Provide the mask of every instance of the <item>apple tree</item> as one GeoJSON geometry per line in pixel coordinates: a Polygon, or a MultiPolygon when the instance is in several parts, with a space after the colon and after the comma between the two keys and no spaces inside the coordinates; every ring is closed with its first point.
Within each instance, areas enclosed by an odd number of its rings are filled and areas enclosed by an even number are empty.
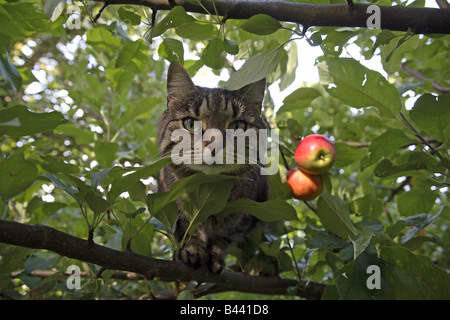
{"type": "Polygon", "coordinates": [[[0,297],[4,299],[158,299],[163,298],[268,299],[449,299],[450,208],[449,204],[450,164],[450,14],[447,1],[437,1],[437,8],[425,8],[425,1],[373,1],[372,5],[341,1],[126,0],[90,1],[45,0],[12,1],[0,0],[0,22],[0,297]],[[267,87],[263,111],[271,129],[279,133],[278,173],[270,175],[271,199],[263,204],[245,200],[226,202],[231,186],[228,176],[196,174],[176,183],[169,193],[156,191],[157,172],[172,159],[159,157],[156,136],[157,120],[165,108],[165,78],[169,61],[181,62],[195,80],[233,90],[266,77],[267,87]],[[235,245],[227,258],[227,270],[216,276],[171,260],[177,247],[173,232],[177,217],[176,200],[182,195],[190,204],[191,229],[212,216],[245,211],[272,225],[270,229],[257,228],[245,243],[235,245]],[[332,168],[322,175],[323,189],[319,197],[308,202],[293,198],[285,178],[289,169],[296,166],[294,157],[299,138],[315,133],[328,137],[336,146],[337,158],[332,168]],[[298,82],[308,50],[318,53],[310,63],[315,73],[307,80],[298,82]]]}

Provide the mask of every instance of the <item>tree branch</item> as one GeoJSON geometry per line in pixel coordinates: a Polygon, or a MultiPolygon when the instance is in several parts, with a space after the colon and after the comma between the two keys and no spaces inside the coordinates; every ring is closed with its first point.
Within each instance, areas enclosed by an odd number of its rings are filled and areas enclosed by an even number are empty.
{"type": "MultiPolygon", "coordinates": [[[[257,1],[247,0],[217,0],[213,2],[206,0],[201,0],[201,5],[181,0],[172,0],[170,4],[168,0],[108,0],[108,4],[126,4],[146,6],[158,10],[169,10],[173,7],[172,3],[183,6],[187,11],[206,14],[205,9],[211,12],[217,12],[221,16],[225,16],[229,19],[247,19],[257,14],[267,14],[280,21],[299,23],[305,27],[318,26],[349,27],[367,27],[367,20],[373,13],[367,13],[368,4],[354,3],[352,7],[347,4],[320,4],[302,3],[274,0],[261,0],[257,1]]],[[[415,34],[430,34],[435,33],[450,34],[450,10],[433,8],[421,8],[397,6],[377,6],[380,10],[381,29],[387,29],[393,31],[406,31],[410,29],[415,34]]],[[[99,2],[103,0],[93,0],[99,2]]]]}
{"type": "MultiPolygon", "coordinates": [[[[411,76],[420,81],[431,80],[418,71],[414,70],[404,63],[402,65],[402,70],[411,76]]],[[[445,93],[450,92],[450,87],[446,87],[441,85],[435,81],[432,81],[432,88],[437,91],[441,93],[445,93]]]]}
{"type": "Polygon", "coordinates": [[[215,283],[214,292],[225,291],[237,291],[250,293],[271,294],[287,294],[288,288],[297,287],[296,295],[309,299],[320,299],[326,285],[311,281],[301,281],[273,276],[269,277],[255,276],[226,270],[221,275],[214,275],[201,269],[193,269],[180,262],[163,260],[146,257],[128,251],[124,252],[105,247],[70,235],[47,226],[35,225],[28,225],[15,222],[0,220],[0,242],[35,249],[47,249],[60,255],[98,265],[106,269],[119,270],[138,273],[150,279],[157,278],[164,281],[190,281],[194,280],[200,283],[206,282],[215,283]]]}

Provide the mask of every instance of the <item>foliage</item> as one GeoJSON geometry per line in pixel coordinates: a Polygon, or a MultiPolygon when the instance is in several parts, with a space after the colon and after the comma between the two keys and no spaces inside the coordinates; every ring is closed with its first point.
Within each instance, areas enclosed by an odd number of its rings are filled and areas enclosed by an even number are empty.
{"type": "MultiPolygon", "coordinates": [[[[241,209],[278,225],[269,232],[255,233],[247,247],[234,247],[226,263],[230,265],[247,255],[244,271],[257,275],[279,274],[285,277],[312,280],[328,284],[323,299],[401,299],[406,298],[449,299],[449,198],[450,95],[436,92],[431,80],[417,81],[402,71],[403,63],[445,86],[450,78],[449,56],[450,36],[423,36],[400,32],[347,28],[311,28],[304,36],[297,25],[277,21],[264,14],[245,20],[223,20],[218,16],[187,13],[181,6],[157,14],[154,26],[150,9],[131,5],[108,6],[95,22],[93,17],[100,7],[88,2],[65,5],[64,1],[2,1],[0,9],[0,91],[3,107],[0,111],[0,218],[30,224],[44,224],[81,238],[90,237],[95,243],[152,257],[170,260],[176,247],[173,235],[176,212],[175,200],[182,194],[191,224],[189,233],[202,221],[215,214],[229,214],[241,209]],[[217,75],[245,61],[223,86],[233,90],[265,77],[269,85],[284,90],[294,81],[297,64],[297,45],[301,40],[320,47],[323,54],[316,59],[321,83],[300,87],[286,96],[281,106],[276,106],[268,93],[264,107],[266,118],[280,133],[282,156],[279,174],[270,177],[273,198],[263,205],[244,200],[234,203],[226,203],[231,186],[227,176],[194,175],[176,184],[169,193],[156,193],[156,172],[171,159],[159,159],[156,138],[157,121],[165,106],[165,70],[169,61],[179,60],[193,77],[204,65],[217,75]],[[334,140],[339,157],[330,173],[324,176],[326,188],[318,200],[306,204],[291,198],[284,177],[288,167],[294,167],[294,152],[298,138],[311,133],[322,133],[334,140]],[[369,289],[366,284],[368,265],[378,265],[381,270],[381,289],[369,289]],[[363,61],[379,56],[384,73],[363,66],[363,61]],[[359,48],[360,59],[349,57],[348,52],[355,47],[359,48]]],[[[68,290],[59,273],[43,279],[31,276],[32,270],[53,269],[64,271],[73,263],[95,276],[99,267],[46,252],[0,244],[0,295],[6,299],[54,298],[75,299],[135,297],[171,288],[172,284],[156,280],[123,281],[112,278],[113,271],[105,271],[102,278],[83,279],[81,291],[68,290]],[[25,270],[11,280],[11,272],[25,270]]],[[[258,298],[262,296],[231,293],[215,294],[215,298],[258,298]]]]}

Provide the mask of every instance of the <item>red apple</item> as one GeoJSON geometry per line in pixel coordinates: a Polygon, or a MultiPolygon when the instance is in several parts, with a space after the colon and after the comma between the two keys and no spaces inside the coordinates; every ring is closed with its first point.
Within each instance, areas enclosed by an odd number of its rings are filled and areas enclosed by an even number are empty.
{"type": "Polygon", "coordinates": [[[307,136],[300,141],[295,152],[295,161],[298,167],[303,171],[311,174],[318,175],[326,172],[330,170],[336,158],[336,149],[333,143],[325,136],[318,134],[314,134],[307,136]]]}
{"type": "Polygon", "coordinates": [[[289,170],[287,174],[287,182],[291,189],[291,192],[294,197],[298,199],[307,201],[312,200],[319,196],[322,190],[323,184],[322,177],[319,175],[312,175],[302,171],[298,168],[294,168],[289,170]]]}

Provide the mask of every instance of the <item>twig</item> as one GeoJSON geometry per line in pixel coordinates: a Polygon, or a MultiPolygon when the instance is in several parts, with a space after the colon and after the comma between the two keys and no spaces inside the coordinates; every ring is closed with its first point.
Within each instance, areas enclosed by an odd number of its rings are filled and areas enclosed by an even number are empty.
{"type": "MultiPolygon", "coordinates": [[[[425,76],[421,73],[411,68],[404,63],[403,63],[401,69],[405,72],[416,79],[420,81],[431,80],[425,76]]],[[[443,93],[445,93],[450,92],[450,87],[446,87],[441,85],[435,81],[433,79],[432,84],[432,88],[437,91],[443,93]]]]}
{"type": "Polygon", "coordinates": [[[354,0],[346,0],[347,2],[347,4],[350,9],[354,9],[355,5],[353,1],[354,0]]]}
{"type": "Polygon", "coordinates": [[[153,28],[155,26],[157,14],[158,10],[157,9],[153,9],[152,11],[151,22],[151,28],[153,28]]]}
{"type": "Polygon", "coordinates": [[[396,194],[402,190],[403,190],[404,187],[410,183],[412,177],[411,176],[407,176],[405,180],[396,187],[394,189],[393,188],[389,197],[386,201],[387,203],[391,201],[393,201],[392,200],[396,194]]]}
{"type": "Polygon", "coordinates": [[[280,144],[278,144],[280,153],[282,157],[284,164],[288,172],[290,169],[290,168],[286,159],[283,151],[280,144]]]}
{"type": "Polygon", "coordinates": [[[93,19],[94,24],[96,21],[97,23],[97,21],[100,17],[102,13],[110,4],[108,1],[104,1],[102,6],[97,14],[93,19]]]}
{"type": "Polygon", "coordinates": [[[440,160],[443,160],[443,158],[437,150],[430,144],[427,141],[417,130],[413,125],[401,111],[399,114],[406,124],[412,131],[413,133],[422,143],[430,148],[430,152],[432,155],[436,155],[440,160]]]}
{"type": "Polygon", "coordinates": [[[450,4],[446,1],[448,0],[436,0],[436,2],[441,9],[444,8],[450,8],[450,4]]]}

